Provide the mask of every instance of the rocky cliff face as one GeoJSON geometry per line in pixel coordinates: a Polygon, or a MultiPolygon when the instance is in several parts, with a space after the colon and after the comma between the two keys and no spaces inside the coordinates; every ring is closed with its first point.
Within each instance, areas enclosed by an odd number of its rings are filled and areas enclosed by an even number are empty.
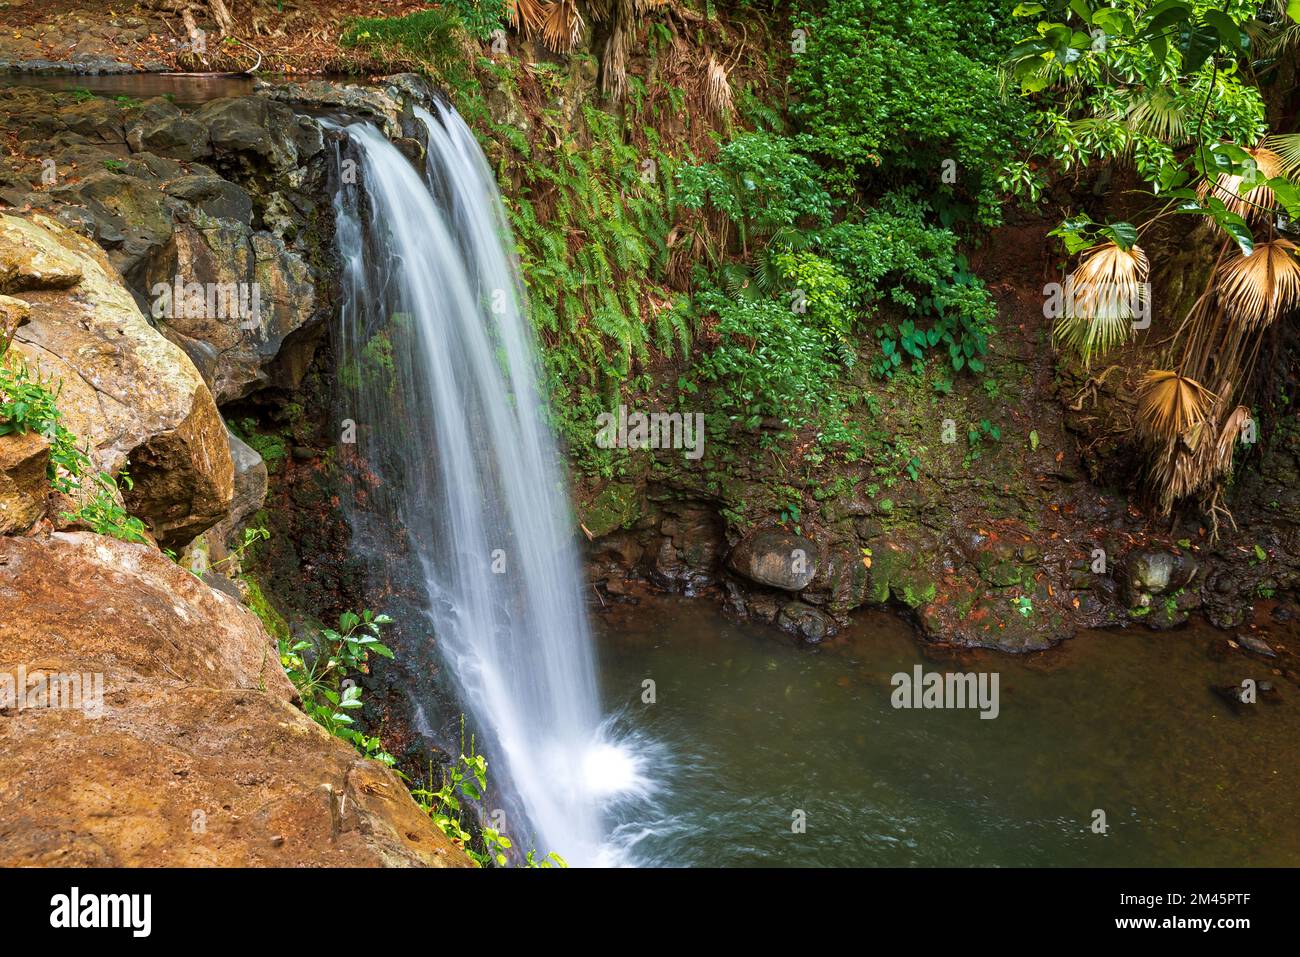
{"type": "Polygon", "coordinates": [[[7,361],[22,361],[40,377],[59,384],[59,406],[65,425],[87,444],[93,469],[115,474],[127,467],[134,483],[127,495],[130,511],[145,521],[160,543],[181,546],[226,515],[233,496],[233,473],[226,433],[210,391],[186,355],[149,325],[98,246],[49,217],[35,215],[28,219],[0,215],[0,276],[0,288],[21,297],[31,320],[17,330],[7,361]]]}
{"type": "Polygon", "coordinates": [[[260,454],[229,431],[218,408],[272,386],[285,396],[300,386],[322,330],[332,254],[320,254],[328,235],[323,128],[271,97],[233,98],[184,112],[165,100],[126,105],[26,90],[0,91],[0,114],[19,142],[0,175],[0,352],[9,368],[24,367],[56,393],[63,424],[81,439],[94,471],[128,476],[116,500],[158,543],[134,544],[76,529],[71,502],[50,489],[50,438],[30,431],[0,434],[0,840],[0,864],[292,866],[319,865],[466,866],[469,860],[430,823],[397,776],[327,733],[299,710],[272,639],[229,578],[208,572],[206,582],[159,550],[175,549],[196,565],[221,559],[266,496],[268,473],[260,454]],[[258,312],[212,310],[209,292],[257,288],[258,312]]]}
{"type": "Polygon", "coordinates": [[[0,718],[0,864],[106,866],[464,866],[465,859],[419,810],[396,775],[327,733],[292,705],[295,693],[280,667],[276,651],[257,618],[229,597],[215,591],[151,547],[80,532],[33,538],[0,538],[0,692],[11,689],[0,718]]]}
{"type": "Polygon", "coordinates": [[[95,99],[88,102],[35,89],[15,88],[0,91],[0,115],[17,136],[16,152],[0,163],[0,200],[17,209],[46,210],[102,247],[143,310],[163,334],[187,353],[220,404],[272,385],[292,389],[298,385],[321,333],[326,307],[317,299],[317,289],[328,284],[329,260],[319,254],[330,224],[320,219],[326,165],[321,127],[278,102],[259,96],[225,98],[186,112],[163,97],[143,101],[95,99]],[[223,297],[218,303],[208,301],[214,290],[223,297]],[[246,293],[256,287],[256,303],[246,293]]]}
{"type": "MultiPolygon", "coordinates": [[[[579,516],[589,537],[589,574],[607,601],[633,600],[642,586],[716,595],[738,614],[779,625],[811,644],[830,636],[856,608],[887,606],[911,618],[925,638],[937,643],[1023,653],[1046,649],[1086,628],[1125,624],[1167,630],[1199,612],[1223,628],[1241,627],[1300,584],[1300,522],[1295,503],[1297,448],[1294,420],[1279,422],[1248,461],[1231,494],[1236,526],[1224,523],[1216,540],[1207,521],[1188,509],[1175,521],[1154,519],[1134,492],[1140,461],[1131,420],[1140,362],[1090,377],[1061,363],[1052,349],[1041,289],[1055,273],[1038,223],[1000,229],[972,263],[990,283],[1001,313],[984,384],[961,378],[942,396],[899,377],[887,383],[861,381],[879,400],[862,411],[861,428],[876,444],[857,462],[822,461],[811,433],[765,450],[763,429],[742,434],[711,430],[705,457],[695,465],[676,450],[630,450],[618,480],[587,478],[578,484],[579,516]],[[998,437],[978,429],[981,420],[999,426],[998,437]]],[[[647,402],[677,374],[670,366],[648,370],[654,384],[647,402]]]]}

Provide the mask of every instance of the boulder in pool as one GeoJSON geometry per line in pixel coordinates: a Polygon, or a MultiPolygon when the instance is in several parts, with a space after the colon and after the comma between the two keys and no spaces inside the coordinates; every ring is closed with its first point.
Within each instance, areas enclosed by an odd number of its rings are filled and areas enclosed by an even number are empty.
{"type": "Polygon", "coordinates": [[[779,530],[756,532],[736,546],[728,561],[732,571],[753,582],[796,593],[808,586],[816,575],[819,553],[815,543],[806,538],[779,530]]]}

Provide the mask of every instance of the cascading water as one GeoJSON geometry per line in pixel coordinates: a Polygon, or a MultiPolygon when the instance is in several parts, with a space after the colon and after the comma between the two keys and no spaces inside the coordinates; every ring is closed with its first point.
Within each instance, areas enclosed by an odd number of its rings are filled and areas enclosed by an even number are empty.
{"type": "MultiPolygon", "coordinates": [[[[570,512],[559,458],[544,418],[534,345],[506,216],[486,161],[461,117],[440,104],[437,116],[417,110],[428,134],[424,175],[374,127],[363,122],[345,127],[362,175],[338,192],[338,244],[345,266],[340,368],[352,377],[357,428],[364,437],[380,514],[404,528],[423,571],[433,632],[477,727],[486,728],[505,765],[508,789],[526,817],[539,851],[558,851],[574,864],[610,863],[606,811],[620,797],[646,788],[634,752],[606,739],[570,512]]],[[[365,528],[353,529],[364,548],[365,528]]]]}

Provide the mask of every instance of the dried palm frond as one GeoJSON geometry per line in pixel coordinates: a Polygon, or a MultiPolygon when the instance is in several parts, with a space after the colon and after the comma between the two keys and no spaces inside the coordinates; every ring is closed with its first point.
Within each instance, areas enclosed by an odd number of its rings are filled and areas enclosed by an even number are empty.
{"type": "Polygon", "coordinates": [[[511,0],[510,17],[511,24],[517,32],[530,36],[536,33],[541,26],[545,18],[545,9],[541,0],[511,0]]]}
{"type": "Polygon", "coordinates": [[[1239,254],[1221,264],[1216,275],[1216,291],[1225,308],[1246,331],[1269,325],[1283,312],[1300,306],[1300,260],[1297,256],[1297,247],[1288,240],[1278,238],[1256,245],[1250,255],[1239,254]]]}
{"type": "Polygon", "coordinates": [[[569,53],[581,39],[585,25],[577,6],[576,0],[555,0],[543,7],[544,19],[542,30],[542,38],[548,48],[557,53],[569,53]]]}
{"type": "Polygon", "coordinates": [[[1251,410],[1246,406],[1239,405],[1231,413],[1221,428],[1214,447],[1214,471],[1221,476],[1231,473],[1233,455],[1236,445],[1247,425],[1253,420],[1251,410]]]}
{"type": "Polygon", "coordinates": [[[1138,400],[1138,423],[1146,434],[1160,441],[1173,442],[1181,437],[1195,442],[1194,429],[1203,423],[1214,399],[1213,395],[1193,379],[1165,370],[1153,370],[1147,373],[1139,387],[1138,400]]]}
{"type": "Polygon", "coordinates": [[[638,14],[645,14],[662,7],[666,6],[671,0],[635,0],[635,9],[638,14]]]}
{"type": "MultiPolygon", "coordinates": [[[[1276,197],[1267,185],[1259,184],[1243,195],[1239,192],[1244,178],[1236,175],[1220,174],[1212,190],[1207,182],[1198,189],[1202,198],[1210,192],[1231,210],[1249,221],[1263,221],[1271,217],[1276,204],[1276,197]]],[[[1285,164],[1279,154],[1264,146],[1246,150],[1257,166],[1260,174],[1269,179],[1284,175],[1285,164]]]]}
{"type": "Polygon", "coordinates": [[[1142,306],[1149,306],[1146,283],[1149,272],[1149,263],[1143,250],[1136,245],[1124,250],[1112,241],[1089,249],[1067,281],[1064,308],[1053,334],[1075,351],[1089,367],[1093,358],[1126,341],[1133,334],[1133,319],[1142,306]]]}
{"type": "Polygon", "coordinates": [[[1221,416],[1224,403],[1216,399],[1214,412],[1182,438],[1163,440],[1150,465],[1149,477],[1158,494],[1160,510],[1167,515],[1176,501],[1200,495],[1213,523],[1213,537],[1217,537],[1218,514],[1222,513],[1232,520],[1231,514],[1220,504],[1223,482],[1231,475],[1236,444],[1252,419],[1249,407],[1238,406],[1228,415],[1215,435],[1213,424],[1221,416]],[[1207,440],[1201,441],[1202,432],[1207,435],[1207,440]]]}
{"type": "Polygon", "coordinates": [[[704,102],[710,115],[719,119],[727,119],[731,117],[734,108],[732,91],[727,72],[721,63],[711,53],[704,77],[704,102]]]}
{"type": "Polygon", "coordinates": [[[632,0],[614,0],[610,10],[611,25],[601,62],[601,91],[612,100],[619,101],[625,95],[627,83],[627,48],[634,18],[632,0]]]}

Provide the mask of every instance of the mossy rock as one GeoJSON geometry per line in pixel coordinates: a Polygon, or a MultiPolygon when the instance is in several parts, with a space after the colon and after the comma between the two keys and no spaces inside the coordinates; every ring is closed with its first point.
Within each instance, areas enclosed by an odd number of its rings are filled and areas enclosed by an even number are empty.
{"type": "Polygon", "coordinates": [[[624,483],[610,483],[583,509],[581,522],[594,538],[599,538],[621,528],[631,527],[641,516],[640,498],[636,486],[624,483]]]}

